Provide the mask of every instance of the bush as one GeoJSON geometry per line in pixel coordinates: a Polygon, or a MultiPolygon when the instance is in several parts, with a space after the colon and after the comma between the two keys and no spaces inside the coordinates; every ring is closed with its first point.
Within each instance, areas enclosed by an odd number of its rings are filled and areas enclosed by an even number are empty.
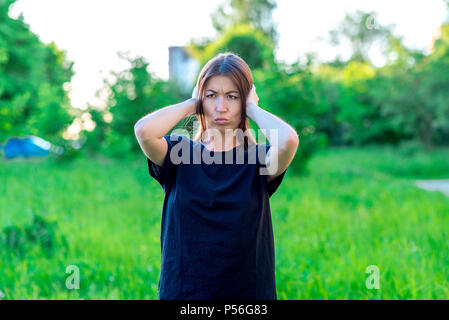
{"type": "Polygon", "coordinates": [[[56,164],[60,164],[70,162],[74,160],[82,155],[82,150],[81,148],[83,144],[83,140],[67,140],[60,138],[56,142],[52,142],[55,144],[54,150],[49,156],[52,161],[56,164]]]}
{"type": "Polygon", "coordinates": [[[291,164],[291,167],[295,173],[299,174],[301,173],[305,173],[307,166],[308,160],[319,150],[328,147],[328,139],[326,134],[322,133],[315,134],[311,134],[307,133],[307,128],[303,129],[299,135],[299,140],[300,140],[296,155],[291,164]]]}
{"type": "Polygon", "coordinates": [[[407,140],[403,141],[399,144],[398,151],[401,155],[409,157],[414,155],[418,152],[423,149],[423,147],[422,143],[418,140],[412,139],[414,140],[407,140]]]}
{"type": "Polygon", "coordinates": [[[19,255],[23,255],[25,251],[26,241],[25,235],[21,228],[14,226],[10,226],[3,228],[1,239],[1,245],[7,250],[14,253],[19,255]]]}
{"type": "Polygon", "coordinates": [[[57,247],[67,248],[68,244],[65,237],[59,232],[56,221],[47,221],[42,217],[34,214],[32,223],[22,228],[14,225],[5,227],[2,232],[1,241],[1,246],[11,253],[22,256],[29,250],[37,246],[38,248],[42,250],[47,257],[51,257],[57,247]]]}

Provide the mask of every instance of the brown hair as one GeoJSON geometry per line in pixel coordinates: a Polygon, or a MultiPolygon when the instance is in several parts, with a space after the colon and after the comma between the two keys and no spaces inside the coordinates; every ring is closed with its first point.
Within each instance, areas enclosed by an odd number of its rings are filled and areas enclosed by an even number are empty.
{"type": "Polygon", "coordinates": [[[193,140],[198,140],[203,141],[206,124],[203,107],[202,97],[208,81],[211,77],[218,75],[228,76],[236,86],[242,99],[241,100],[241,120],[238,127],[244,134],[243,138],[244,149],[246,150],[251,145],[257,144],[255,139],[249,128],[249,122],[246,113],[246,101],[253,85],[253,79],[251,71],[246,62],[240,57],[238,55],[231,52],[226,52],[224,53],[220,53],[206,63],[202,69],[197,80],[198,96],[196,107],[196,116],[200,125],[194,135],[193,140]]]}

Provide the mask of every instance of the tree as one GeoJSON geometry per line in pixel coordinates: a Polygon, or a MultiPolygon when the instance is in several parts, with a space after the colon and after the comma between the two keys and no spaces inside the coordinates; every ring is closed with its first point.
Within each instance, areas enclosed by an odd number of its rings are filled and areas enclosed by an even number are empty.
{"type": "Polygon", "coordinates": [[[369,56],[369,52],[372,45],[375,41],[381,40],[385,40],[387,36],[391,33],[393,26],[383,26],[378,23],[377,14],[376,12],[364,12],[359,10],[352,14],[346,14],[344,19],[339,24],[337,28],[329,32],[332,44],[339,45],[342,40],[348,40],[352,49],[351,61],[356,61],[363,62],[370,61],[369,56]]]}
{"type": "Polygon", "coordinates": [[[92,108],[88,111],[97,125],[93,131],[81,133],[86,137],[85,146],[91,151],[98,151],[117,158],[125,158],[141,152],[140,147],[135,139],[134,124],[142,117],[151,112],[171,104],[177,103],[182,99],[179,88],[175,82],[159,80],[149,69],[149,63],[142,57],[132,57],[127,53],[118,52],[119,57],[127,61],[131,65],[128,69],[118,72],[111,72],[112,80],[104,79],[104,86],[97,93],[106,92],[106,108],[101,111],[92,108]],[[104,116],[109,112],[112,116],[112,122],[104,122],[104,116]],[[101,143],[96,139],[104,139],[101,143]]]}
{"type": "MultiPolygon", "coordinates": [[[[211,15],[212,23],[217,32],[217,38],[211,38],[191,39],[188,45],[188,51],[194,57],[200,60],[200,64],[204,64],[207,54],[204,53],[206,46],[210,48],[212,43],[217,42],[217,39],[222,38],[225,34],[229,34],[228,29],[238,29],[238,26],[249,26],[252,30],[256,30],[275,47],[278,41],[278,36],[275,25],[272,20],[272,10],[276,7],[276,3],[269,0],[225,0],[211,15]]],[[[238,52],[232,48],[236,47],[231,44],[229,51],[238,52]]],[[[246,57],[250,54],[244,54],[246,57]]],[[[238,42],[237,38],[233,38],[238,42]]]]}
{"type": "Polygon", "coordinates": [[[237,24],[248,24],[260,31],[275,44],[278,42],[278,35],[275,24],[272,18],[272,12],[277,6],[276,2],[269,0],[227,0],[226,2],[221,4],[211,15],[213,25],[219,34],[223,33],[227,29],[237,24]]]}
{"type": "Polygon", "coordinates": [[[260,30],[256,30],[249,25],[234,25],[226,30],[220,37],[206,45],[202,50],[198,50],[192,42],[187,46],[187,50],[191,55],[199,60],[201,66],[219,53],[228,51],[236,53],[245,60],[251,69],[256,68],[268,68],[274,61],[274,45],[260,30]]]}
{"type": "Polygon", "coordinates": [[[440,26],[441,36],[435,40],[432,53],[426,56],[421,52],[404,47],[400,38],[390,39],[389,55],[393,55],[394,59],[389,60],[386,66],[378,70],[375,81],[370,84],[370,92],[375,104],[380,106],[381,114],[402,137],[410,137],[418,140],[429,150],[436,141],[443,142],[449,135],[449,94],[447,89],[449,85],[449,25],[440,26]]]}
{"type": "Polygon", "coordinates": [[[67,61],[65,52],[58,49],[54,43],[46,44],[42,43],[37,36],[30,31],[29,26],[24,23],[22,15],[17,19],[12,19],[8,16],[9,6],[15,2],[14,0],[0,0],[0,142],[11,136],[21,136],[30,134],[42,136],[51,141],[61,137],[66,127],[70,125],[74,118],[74,111],[71,107],[65,89],[73,74],[73,62],[67,61]]]}

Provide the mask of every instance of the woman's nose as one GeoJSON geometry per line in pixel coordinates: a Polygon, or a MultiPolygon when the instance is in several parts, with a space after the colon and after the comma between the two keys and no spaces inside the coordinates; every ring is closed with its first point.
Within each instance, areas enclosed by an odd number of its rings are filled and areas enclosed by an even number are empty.
{"type": "Polygon", "coordinates": [[[225,110],[225,108],[224,99],[220,97],[219,96],[217,103],[217,111],[221,111],[225,110]]]}

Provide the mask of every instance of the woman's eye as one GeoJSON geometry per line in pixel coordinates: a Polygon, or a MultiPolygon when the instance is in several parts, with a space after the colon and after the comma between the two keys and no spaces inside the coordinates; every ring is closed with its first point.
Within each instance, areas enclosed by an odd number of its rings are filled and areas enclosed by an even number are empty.
{"type": "MultiPolygon", "coordinates": [[[[234,100],[238,99],[238,97],[231,95],[228,96],[230,97],[234,100]]],[[[210,94],[205,97],[211,97],[215,95],[216,94],[210,94]]]]}

